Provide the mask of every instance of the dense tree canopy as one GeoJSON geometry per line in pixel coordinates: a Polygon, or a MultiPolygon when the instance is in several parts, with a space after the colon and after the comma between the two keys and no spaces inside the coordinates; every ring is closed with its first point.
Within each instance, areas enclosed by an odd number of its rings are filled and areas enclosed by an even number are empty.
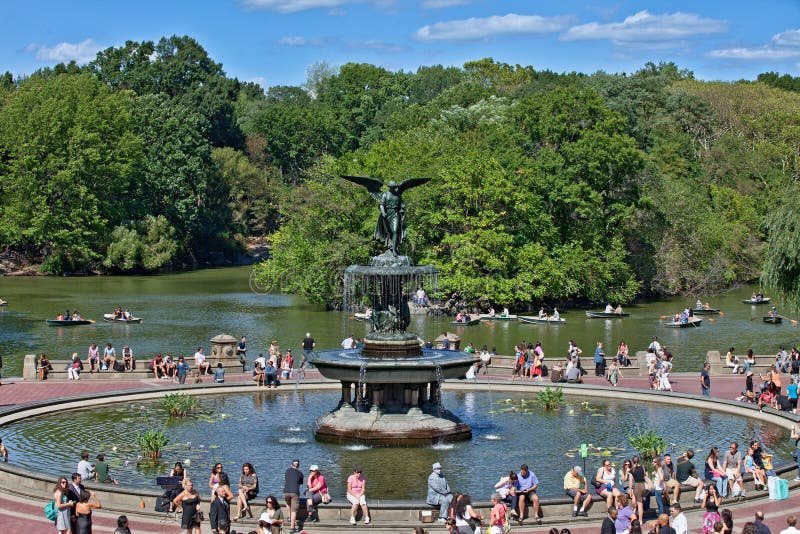
{"type": "Polygon", "coordinates": [[[467,297],[513,306],[530,306],[545,302],[629,301],[644,293],[673,294],[715,290],[758,279],[799,295],[797,280],[798,251],[792,204],[800,174],[800,101],[797,78],[772,72],[737,83],[701,82],[673,63],[649,63],[633,74],[558,73],[481,58],[458,67],[422,66],[415,72],[394,72],[371,64],[313,65],[303,86],[272,86],[268,90],[227,77],[222,67],[191,37],[171,36],[102,50],[89,65],[61,64],[20,80],[5,72],[0,79],[0,244],[43,262],[44,271],[77,270],[150,271],[234,256],[252,235],[267,236],[272,257],[257,269],[262,281],[277,289],[301,293],[314,302],[339,305],[343,267],[382,252],[370,238],[377,214],[366,192],[337,178],[344,173],[371,175],[385,180],[427,175],[431,183],[408,193],[408,253],[413,260],[439,267],[443,292],[459,290],[467,297]]]}

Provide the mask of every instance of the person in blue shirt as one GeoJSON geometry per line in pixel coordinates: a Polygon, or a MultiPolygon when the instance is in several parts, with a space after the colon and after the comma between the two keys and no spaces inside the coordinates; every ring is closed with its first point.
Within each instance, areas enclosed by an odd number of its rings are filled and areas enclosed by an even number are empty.
{"type": "Polygon", "coordinates": [[[602,342],[598,342],[594,354],[595,372],[596,376],[605,376],[605,370],[606,364],[605,359],[605,355],[602,342]]]}
{"type": "Polygon", "coordinates": [[[522,464],[517,475],[519,485],[517,491],[519,510],[519,525],[523,525],[523,521],[527,516],[527,502],[530,501],[537,524],[541,524],[541,511],[539,498],[536,492],[539,482],[536,476],[529,468],[527,464],[522,464]]]}
{"type": "Polygon", "coordinates": [[[277,369],[273,363],[272,360],[268,360],[266,366],[264,370],[266,386],[270,387],[271,384],[273,388],[277,388],[279,382],[276,377],[277,369]]]}
{"type": "Polygon", "coordinates": [[[186,378],[190,369],[189,364],[185,361],[183,356],[179,356],[178,362],[176,368],[178,379],[179,384],[185,384],[186,378]]]}
{"type": "Polygon", "coordinates": [[[225,371],[221,362],[218,362],[213,374],[214,374],[214,383],[224,383],[225,379],[225,371]]]}

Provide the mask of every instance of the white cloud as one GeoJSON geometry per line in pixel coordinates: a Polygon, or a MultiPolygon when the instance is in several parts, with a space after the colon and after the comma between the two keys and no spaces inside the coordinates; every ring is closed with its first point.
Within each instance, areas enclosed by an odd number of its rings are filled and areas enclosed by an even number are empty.
{"type": "Polygon", "coordinates": [[[300,36],[286,36],[278,40],[278,44],[286,46],[303,47],[336,47],[344,49],[363,49],[386,53],[399,53],[407,51],[408,47],[401,45],[378,40],[347,41],[334,37],[318,37],[308,38],[300,36]]]}
{"type": "Polygon", "coordinates": [[[253,9],[265,9],[275,11],[282,13],[293,13],[310,10],[319,9],[330,9],[333,14],[340,14],[340,10],[336,9],[348,4],[367,3],[380,7],[386,7],[392,4],[394,0],[239,0],[245,7],[253,9]]]}
{"type": "Polygon", "coordinates": [[[785,60],[789,59],[800,58],[800,48],[776,48],[767,46],[753,48],[743,47],[713,50],[706,55],[709,57],[720,59],[761,60],[785,60]]]}
{"type": "Polygon", "coordinates": [[[31,45],[25,48],[32,53],[35,49],[37,60],[51,62],[51,61],[64,62],[69,62],[73,60],[80,64],[88,62],[95,59],[96,55],[103,47],[97,44],[90,38],[78,43],[61,42],[51,47],[31,45]]]}
{"type": "Polygon", "coordinates": [[[473,0],[423,0],[420,7],[427,9],[434,9],[445,8],[470,4],[473,0]]]}
{"type": "Polygon", "coordinates": [[[777,45],[781,46],[785,46],[800,47],[800,29],[795,29],[793,30],[787,30],[783,32],[777,34],[772,37],[772,41],[777,45]]]}
{"type": "Polygon", "coordinates": [[[726,31],[727,22],[719,19],[702,18],[695,14],[678,12],[670,14],[654,15],[646,11],[641,11],[619,22],[603,24],[595,22],[574,26],[561,36],[561,40],[565,41],[588,40],[610,40],[618,44],[643,42],[668,41],[683,39],[702,34],[718,33],[726,31]]]}
{"type": "Polygon", "coordinates": [[[561,30],[572,21],[572,17],[567,16],[551,17],[545,17],[534,15],[521,15],[512,13],[502,16],[493,16],[485,18],[473,18],[443,22],[440,22],[420,28],[414,35],[416,39],[424,41],[441,40],[473,40],[485,38],[500,34],[534,34],[551,33],[561,30]]]}

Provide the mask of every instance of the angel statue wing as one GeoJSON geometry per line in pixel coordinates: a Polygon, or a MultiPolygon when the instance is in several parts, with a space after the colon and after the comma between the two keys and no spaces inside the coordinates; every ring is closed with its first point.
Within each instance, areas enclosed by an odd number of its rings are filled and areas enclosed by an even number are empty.
{"type": "Polygon", "coordinates": [[[403,181],[398,185],[398,189],[400,193],[406,190],[423,184],[428,182],[432,178],[410,178],[403,181]]]}
{"type": "Polygon", "coordinates": [[[382,181],[375,178],[360,176],[341,175],[342,178],[365,187],[369,193],[375,200],[380,201],[380,196],[383,183],[382,181]]]}

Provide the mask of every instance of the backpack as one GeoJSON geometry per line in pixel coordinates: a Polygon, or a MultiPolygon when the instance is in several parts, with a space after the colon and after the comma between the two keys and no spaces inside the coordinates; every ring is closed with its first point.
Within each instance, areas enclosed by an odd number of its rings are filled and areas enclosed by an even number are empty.
{"type": "Polygon", "coordinates": [[[55,521],[58,515],[58,510],[56,507],[55,499],[50,501],[44,507],[44,514],[47,519],[51,521],[55,521]]]}

